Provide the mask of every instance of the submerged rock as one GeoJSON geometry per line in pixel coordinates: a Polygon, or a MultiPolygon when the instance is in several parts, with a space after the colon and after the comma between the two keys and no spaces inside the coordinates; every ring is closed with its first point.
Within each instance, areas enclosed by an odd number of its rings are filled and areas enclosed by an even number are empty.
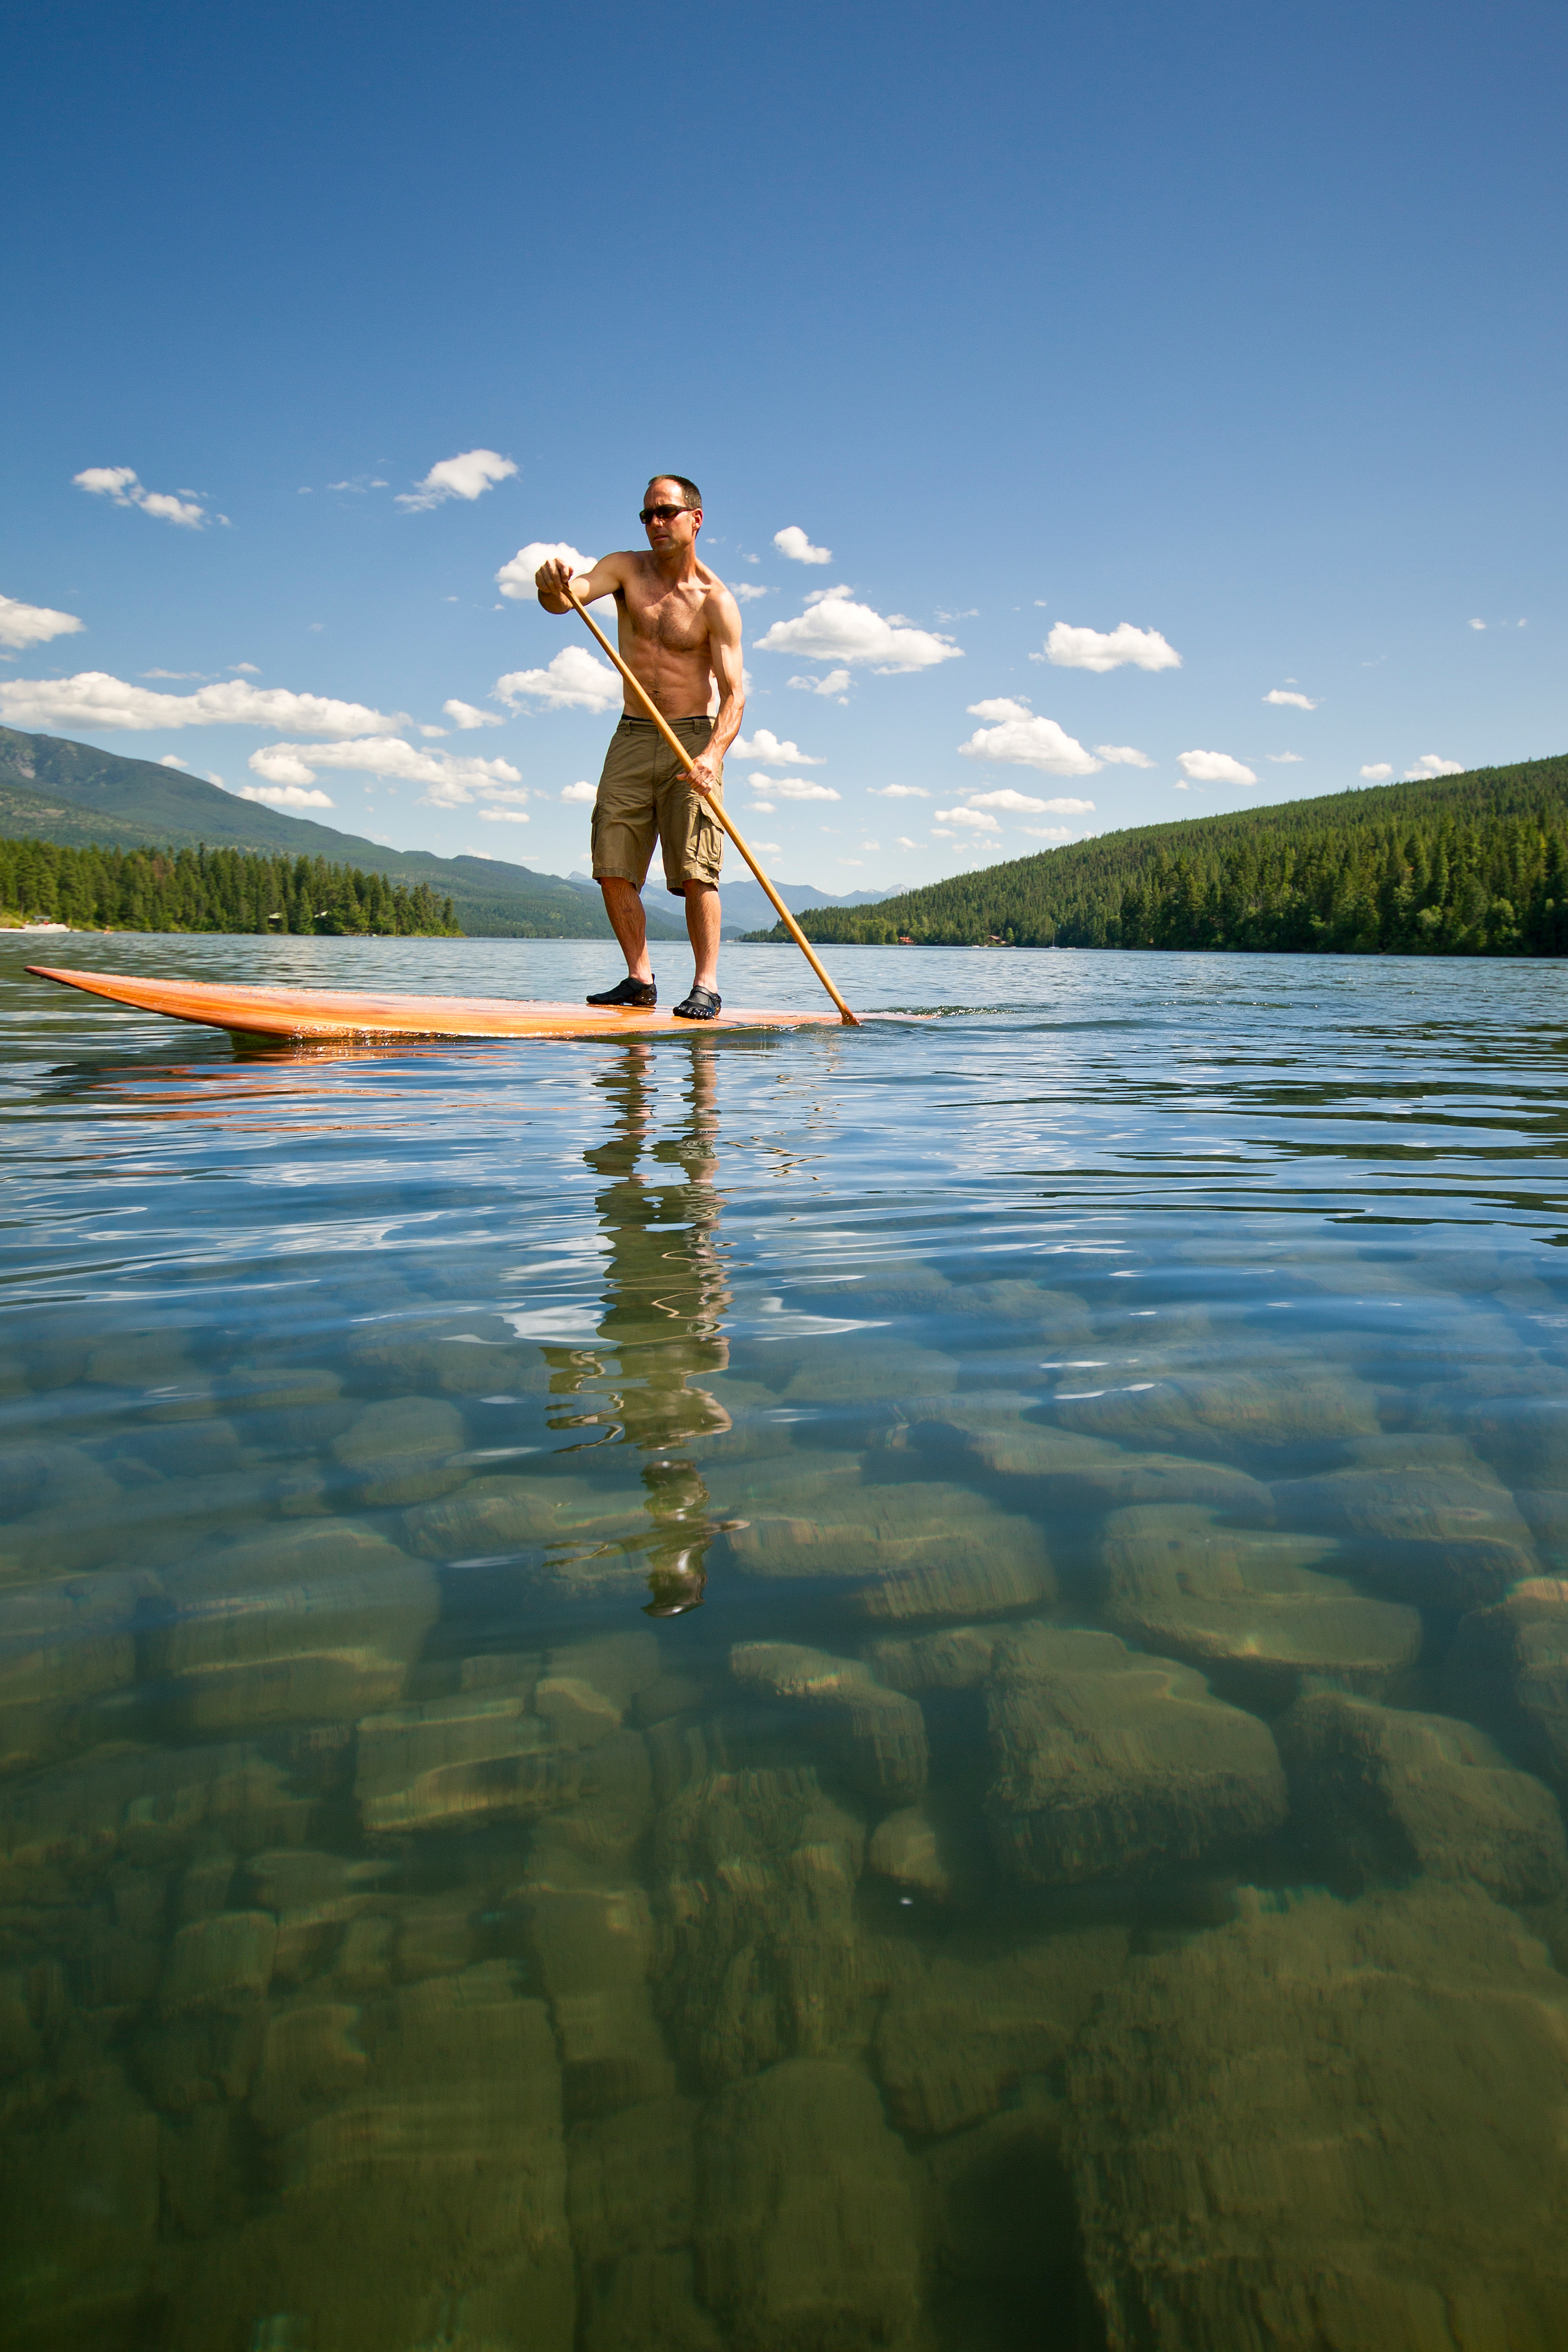
{"type": "Polygon", "coordinates": [[[1284,1775],[1266,1725],[1213,1697],[1201,1675],[1184,1665],[1132,1653],[1113,1634],[1033,1627],[998,1643],[986,1707],[997,1774],[986,1802],[993,1837],[1003,1864],[1023,1878],[1061,1884],[1130,1869],[1154,1857],[1166,1863],[1195,1858],[1217,1846],[1276,1828],[1286,1814],[1284,1775]]]}
{"type": "Polygon", "coordinates": [[[1447,1687],[1458,1711],[1508,1728],[1537,1768],[1561,1783],[1568,1781],[1568,1580],[1555,1578],[1524,1580],[1499,1605],[1468,1615],[1460,1624],[1447,1666],[1447,1687]]]}
{"type": "Polygon", "coordinates": [[[159,2000],[165,2016],[190,2010],[244,2005],[266,1993],[270,1980],[277,1932],[277,1923],[267,1911],[223,1913],[192,1922],[179,1930],[169,1949],[159,2000]]]}
{"type": "Polygon", "coordinates": [[[518,1997],[510,1964],[494,1961],[397,1990],[370,2037],[327,2011],[293,2029],[280,2020],[273,2071],[265,2058],[256,2084],[256,2121],[282,2126],[270,2149],[282,2202],[191,2251],[166,2324],[171,2352],[204,2352],[214,2344],[308,2343],[316,2347],[458,2345],[510,2352],[571,2352],[575,2303],[566,2213],[559,2076],[549,2015],[543,2002],[518,1997]]]}
{"type": "Polygon", "coordinates": [[[967,1822],[927,1804],[902,1809],[884,1817],[873,1834],[866,1852],[866,1872],[942,1903],[972,1901],[978,1891],[981,1874],[967,1822]]]}
{"type": "Polygon", "coordinates": [[[1568,2158],[1557,2120],[1568,2100],[1568,1992],[1542,1948],[1476,1888],[1429,1885],[1346,1905],[1322,1894],[1270,1912],[1258,1897],[1242,1918],[1161,1956],[1135,1960],[1085,2028],[1068,2066],[1069,2150],[1087,2270],[1110,2344],[1264,2352],[1310,2344],[1324,2352],[1388,2352],[1393,2346],[1464,2352],[1568,2342],[1568,2256],[1558,2218],[1568,2197],[1568,2158]]]}
{"type": "Polygon", "coordinates": [[[5,2343],[16,2352],[55,2352],[55,2347],[131,2345],[155,2275],[160,2205],[158,2118],[112,2078],[89,2103],[69,2100],[40,2116],[11,2118],[0,2151],[0,2202],[5,2217],[0,2272],[5,2343]]]}
{"type": "Polygon", "coordinates": [[[452,1458],[461,1454],[468,1443],[466,1428],[458,1411],[444,1400],[417,1396],[389,1398],[367,1405],[332,1444],[331,1454],[348,1474],[360,1501],[374,1507],[414,1505],[436,1498],[464,1483],[469,1466],[452,1458]]]}
{"type": "Polygon", "coordinates": [[[713,2088],[787,2057],[821,2055],[862,2046],[861,1969],[852,1899],[863,1856],[863,1830],[823,1794],[810,1769],[717,1774],[677,1793],[654,1825],[661,1939],[658,1999],[682,2049],[713,2088]]]}
{"type": "Polygon", "coordinates": [[[1335,1692],[1321,1692],[1299,1699],[1274,1727],[1289,1778],[1295,1824],[1330,1882],[1351,1887],[1426,1873],[1438,1878],[1472,1880],[1502,1902],[1541,1904],[1568,1895],[1568,1846],[1557,1801],[1542,1782],[1513,1768],[1483,1733],[1452,1717],[1397,1711],[1335,1692]]]}
{"type": "Polygon", "coordinates": [[[538,1347],[518,1344],[509,1326],[498,1316],[477,1311],[435,1326],[420,1315],[375,1320],[352,1331],[347,1344],[348,1358],[373,1385],[465,1394],[545,1392],[549,1376],[538,1347]]]}
{"type": "Polygon", "coordinates": [[[1277,1485],[1275,1494],[1281,1518],[1295,1526],[1319,1528],[1343,1538],[1347,1565],[1396,1598],[1432,1608],[1470,1610],[1500,1601],[1513,1583],[1537,1573],[1539,1566],[1528,1528],[1508,1491],[1479,1460],[1434,1460],[1418,1441],[1380,1440],[1358,1466],[1277,1485]]]}
{"type": "Polygon", "coordinates": [[[370,2061],[361,2038],[361,2012],[357,2006],[342,2002],[310,2001],[275,2012],[267,2026],[248,2108],[253,2122],[268,2137],[299,2129],[324,2111],[340,2105],[359,2095],[369,2074],[370,2061]]]}
{"type": "Polygon", "coordinates": [[[26,1901],[33,1874],[109,1866],[122,1856],[153,1869],[183,1861],[218,1836],[239,1855],[291,1840],[303,1842],[309,1819],[309,1804],[293,1790],[286,1774],[251,1744],[231,1743],[179,1750],[119,1745],[16,1782],[0,1809],[0,1897],[26,1901]]]}
{"type": "Polygon", "coordinates": [[[976,1687],[988,1677],[998,1643],[1006,1636],[997,1626],[965,1626],[913,1638],[880,1640],[867,1645],[866,1659],[877,1677],[890,1687],[913,1695],[925,1690],[976,1687]]]}
{"type": "Polygon", "coordinates": [[[1013,1414],[988,1414],[972,1405],[966,1413],[911,1430],[907,1442],[912,1448],[959,1449],[992,1474],[1028,1484],[1040,1491],[1030,1499],[1036,1510],[1049,1503],[1080,1510],[1110,1509],[1140,1504],[1205,1505],[1249,1524],[1270,1524],[1275,1511],[1269,1487],[1239,1468],[1172,1452],[1131,1450],[1111,1440],[1013,1414]]]}
{"type": "Polygon", "coordinates": [[[1420,1619],[1412,1608],[1363,1598],[1344,1578],[1323,1571],[1335,1554],[1333,1539],[1228,1528],[1209,1509],[1145,1506],[1113,1513],[1103,1533],[1104,1613],[1118,1631],[1148,1649],[1227,1676],[1229,1686],[1269,1709],[1289,1704],[1303,1676],[1327,1678],[1350,1688],[1379,1693],[1396,1672],[1414,1664],[1423,1642],[1420,1619]]]}
{"type": "Polygon", "coordinates": [[[140,1608],[157,1590],[151,1575],[102,1574],[0,1590],[0,1772],[40,1766],[101,1734],[102,1717],[93,1702],[131,1684],[136,1672],[134,1623],[140,1608]]]}
{"type": "Polygon", "coordinates": [[[852,1786],[871,1797],[916,1797],[925,1783],[928,1759],[924,1717],[916,1702],[877,1683],[864,1664],[790,1643],[764,1642],[736,1644],[729,1656],[732,1674],[744,1688],[796,1704],[828,1720],[836,1732],[843,1775],[852,1786]]]}
{"type": "Polygon", "coordinates": [[[777,2065],[755,2079],[732,2084],[712,2103],[700,2126],[697,2273],[703,2298],[727,2326],[729,2342],[757,2352],[852,2352],[911,2344],[919,2309],[914,2167],[885,2122],[874,2086],[860,2067],[803,2058],[777,2065]]]}
{"type": "Polygon", "coordinates": [[[669,2095],[630,2108],[613,2117],[577,2126],[570,2135],[568,2204],[579,2278],[579,2329],[581,2352],[724,2352],[718,2326],[697,2301],[692,2246],[697,2207],[695,2137],[699,2109],[694,2101],[669,2095]]]}
{"type": "Polygon", "coordinates": [[[257,1906],[268,1912],[277,1925],[272,1972],[282,1981],[294,1981],[311,1974],[345,1927],[354,1919],[387,1903],[382,1885],[395,1867],[384,1861],[352,1858],[310,1849],[283,1849],[254,1854],[246,1869],[249,1889],[257,1906]]]}
{"type": "Polygon", "coordinates": [[[1112,1927],[1058,1936],[1001,1956],[964,1958],[940,1953],[896,1983],[877,2027],[873,2060],[894,2122],[903,2130],[923,2136],[946,2134],[976,2123],[1000,2108],[1023,2077],[1041,2073],[1060,2061],[1101,1992],[1119,1976],[1126,1961],[1126,1932],[1112,1927]]]}
{"type": "Polygon", "coordinates": [[[617,1732],[635,1696],[656,1679],[660,1670],[658,1645],[653,1633],[643,1629],[599,1636],[551,1652],[533,1690],[533,1707],[549,1725],[558,1744],[569,1747],[590,1747],[617,1732]]]}
{"type": "Polygon", "coordinates": [[[525,1893],[528,1934],[539,1983],[549,2000],[560,2052],[567,2111],[579,2116],[606,2114],[674,2092],[674,2071],[653,2011],[646,1979],[653,1954],[653,1932],[646,1895],[639,1886],[607,1891],[532,1885],[525,1893]]]}
{"type": "Polygon", "coordinates": [[[411,1550],[425,1559],[454,1560],[560,1546],[611,1543],[634,1530],[643,1517],[643,1496],[639,1488],[618,1493],[586,1478],[498,1474],[474,1478],[445,1498],[413,1507],[404,1516],[405,1538],[411,1550]]]}
{"type": "Polygon", "coordinates": [[[434,1573],[357,1520],[323,1518],[284,1523],[245,1541],[212,1548],[162,1573],[165,1605],[142,1637],[143,1671],[167,1684],[163,1700],[182,1729],[213,1731],[310,1718],[354,1716],[398,1698],[441,1606],[434,1573]]]}
{"type": "Polygon", "coordinates": [[[1335,1445],[1378,1432],[1375,1392],[1350,1374],[1310,1357],[1274,1353],[1252,1342],[1244,1361],[1217,1368],[1173,1370],[1145,1383],[1109,1388],[1101,1395],[1057,1405],[1063,1426],[1084,1433],[1167,1449],[1177,1455],[1206,1454],[1243,1462],[1312,1446],[1335,1445]]]}
{"type": "Polygon", "coordinates": [[[363,1718],[359,1727],[355,1794],[366,1830],[375,1833],[456,1827],[499,1815],[518,1817],[571,1802],[580,1786],[573,1751],[558,1749],[548,1725],[519,1697],[479,1692],[414,1705],[363,1718]]]}
{"type": "Polygon", "coordinates": [[[747,1574],[774,1577],[830,1576],[869,1580],[857,1605],[871,1618],[907,1620],[999,1612],[1054,1596],[1054,1581],[1040,1530],[1030,1519],[1001,1511],[966,1487],[935,1482],[886,1485],[852,1484],[836,1474],[822,1493],[783,1508],[767,1492],[747,1496],[747,1525],[732,1530],[729,1540],[737,1564],[747,1574]]]}

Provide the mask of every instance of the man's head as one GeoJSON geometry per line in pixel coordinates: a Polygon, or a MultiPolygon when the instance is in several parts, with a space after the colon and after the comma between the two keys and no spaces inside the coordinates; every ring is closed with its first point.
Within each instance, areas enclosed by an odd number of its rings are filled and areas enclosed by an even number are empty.
{"type": "Polygon", "coordinates": [[[645,493],[643,516],[650,547],[655,554],[694,544],[703,519],[702,498],[696,485],[685,477],[662,476],[650,478],[645,493]]]}

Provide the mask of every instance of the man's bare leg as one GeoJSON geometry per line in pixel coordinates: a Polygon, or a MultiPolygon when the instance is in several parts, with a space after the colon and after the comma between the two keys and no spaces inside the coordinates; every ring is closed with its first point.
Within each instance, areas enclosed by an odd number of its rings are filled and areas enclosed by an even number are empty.
{"type": "MultiPolygon", "coordinates": [[[[601,887],[608,919],[625,957],[629,976],[639,982],[651,983],[653,976],[647,948],[645,917],[640,892],[626,879],[616,877],[601,877],[601,887]]],[[[714,934],[716,959],[717,925],[716,920],[714,934]]]]}
{"type": "Polygon", "coordinates": [[[695,961],[694,987],[716,992],[721,926],[720,896],[715,885],[690,882],[685,886],[685,920],[695,961]]]}

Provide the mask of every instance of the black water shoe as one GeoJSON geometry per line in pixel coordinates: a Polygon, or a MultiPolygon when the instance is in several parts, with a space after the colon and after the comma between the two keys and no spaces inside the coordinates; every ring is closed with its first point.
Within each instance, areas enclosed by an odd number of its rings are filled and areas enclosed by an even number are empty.
{"type": "Polygon", "coordinates": [[[586,1002],[591,1005],[599,1007],[653,1009],[657,1002],[656,985],[653,982],[643,982],[628,975],[610,990],[587,996],[586,1002]]]}
{"type": "Polygon", "coordinates": [[[721,1012],[722,999],[716,992],[694,985],[687,996],[672,1008],[674,1017],[693,1020],[712,1020],[721,1012]]]}

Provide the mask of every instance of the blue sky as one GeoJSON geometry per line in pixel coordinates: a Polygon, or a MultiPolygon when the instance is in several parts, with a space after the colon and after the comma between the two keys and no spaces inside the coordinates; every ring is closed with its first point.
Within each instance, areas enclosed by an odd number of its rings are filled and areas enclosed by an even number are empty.
{"type": "Polygon", "coordinates": [[[384,5],[110,8],[64,2],[13,31],[5,152],[7,357],[0,719],[161,760],[389,842],[583,872],[588,810],[564,793],[596,776],[609,727],[580,626],[506,594],[497,576],[525,545],[631,545],[646,474],[669,466],[703,485],[706,557],[747,599],[749,753],[730,757],[729,803],[781,877],[833,889],[918,880],[1113,827],[1356,786],[1365,775],[1531,758],[1565,749],[1561,111],[1568,21],[1551,6],[883,6],[384,5]]]}

